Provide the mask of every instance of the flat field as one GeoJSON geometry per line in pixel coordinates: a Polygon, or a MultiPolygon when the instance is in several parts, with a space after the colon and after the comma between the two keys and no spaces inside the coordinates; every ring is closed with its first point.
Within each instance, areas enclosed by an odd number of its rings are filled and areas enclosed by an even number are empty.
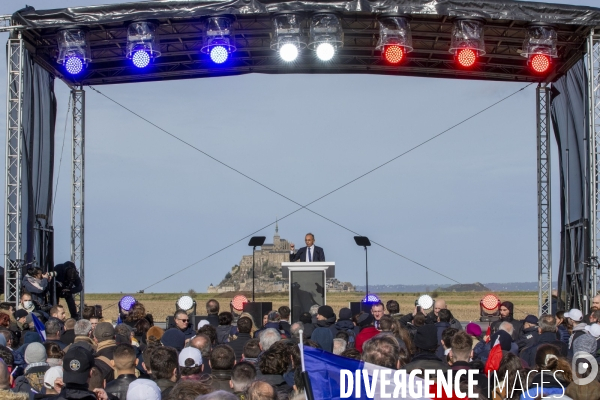
{"type": "MultiPolygon", "coordinates": [[[[461,321],[470,321],[479,320],[479,301],[487,293],[477,292],[439,292],[437,297],[446,300],[448,307],[456,318],[461,321]]],[[[157,322],[165,321],[166,317],[174,313],[177,298],[188,293],[146,293],[144,294],[135,294],[134,297],[143,304],[148,312],[153,314],[154,318],[157,322]]],[[[515,306],[515,318],[522,319],[528,314],[537,315],[538,297],[537,292],[500,292],[495,294],[503,301],[512,301],[515,306]]],[[[87,293],[85,299],[87,305],[99,304],[103,306],[103,314],[106,319],[116,320],[118,312],[117,301],[126,294],[101,294],[87,293]]],[[[338,315],[340,308],[347,307],[350,301],[359,301],[364,297],[364,293],[357,292],[353,293],[327,293],[327,302],[338,315]]],[[[379,296],[384,303],[392,298],[398,301],[403,314],[413,310],[415,301],[422,293],[380,293],[379,296]]],[[[235,293],[210,294],[200,293],[192,296],[197,303],[198,314],[203,314],[205,303],[208,299],[215,298],[220,302],[222,311],[229,311],[229,303],[235,293]]],[[[264,301],[273,302],[274,309],[288,304],[288,293],[256,294],[256,301],[264,301]]],[[[250,300],[252,294],[244,293],[250,300]]]]}

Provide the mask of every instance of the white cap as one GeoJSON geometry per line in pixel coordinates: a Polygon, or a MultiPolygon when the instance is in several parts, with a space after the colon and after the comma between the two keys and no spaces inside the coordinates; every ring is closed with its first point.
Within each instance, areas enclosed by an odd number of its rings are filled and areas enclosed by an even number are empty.
{"type": "Polygon", "coordinates": [[[201,352],[197,348],[191,347],[185,347],[180,353],[178,357],[179,367],[196,367],[201,366],[203,362],[201,352]],[[193,359],[195,364],[191,366],[186,366],[185,361],[190,358],[193,359]]]}
{"type": "Polygon", "coordinates": [[[592,336],[596,338],[600,337],[600,325],[596,323],[590,325],[587,325],[585,328],[592,336]]]}
{"type": "Polygon", "coordinates": [[[130,400],[161,400],[161,391],[155,382],[151,380],[147,379],[137,379],[130,383],[128,388],[126,397],[130,400]]]}
{"type": "Polygon", "coordinates": [[[62,378],[63,376],[63,372],[62,363],[61,366],[55,366],[50,368],[45,372],[44,379],[44,386],[48,389],[53,389],[54,387],[54,383],[57,378],[62,378]]]}
{"type": "Polygon", "coordinates": [[[198,330],[204,326],[207,325],[211,324],[210,323],[208,320],[204,319],[203,319],[199,321],[197,328],[198,330]]]}
{"type": "Polygon", "coordinates": [[[582,320],[583,316],[582,312],[580,310],[576,309],[572,309],[563,315],[565,316],[563,317],[570,318],[574,321],[579,322],[582,320]]]}

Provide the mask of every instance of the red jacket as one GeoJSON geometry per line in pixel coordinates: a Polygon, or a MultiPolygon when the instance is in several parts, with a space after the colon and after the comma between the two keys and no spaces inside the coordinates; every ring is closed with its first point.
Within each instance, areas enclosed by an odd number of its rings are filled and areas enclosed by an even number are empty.
{"type": "Polygon", "coordinates": [[[376,328],[373,326],[368,326],[370,327],[363,328],[360,332],[356,337],[355,342],[356,349],[361,353],[363,352],[363,343],[380,333],[380,331],[376,328]]]}

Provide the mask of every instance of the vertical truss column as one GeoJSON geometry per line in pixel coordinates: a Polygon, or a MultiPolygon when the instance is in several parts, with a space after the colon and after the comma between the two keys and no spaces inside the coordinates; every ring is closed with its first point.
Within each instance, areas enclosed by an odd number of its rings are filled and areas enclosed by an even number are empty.
{"type": "Polygon", "coordinates": [[[84,198],[85,158],[85,94],[84,89],[80,88],[71,90],[73,108],[72,113],[73,122],[72,125],[72,190],[71,213],[71,260],[78,268],[83,287],[79,295],[80,317],[82,316],[84,305],[85,275],[84,272],[84,198]]]}
{"type": "Polygon", "coordinates": [[[16,39],[9,39],[7,45],[7,121],[6,144],[6,176],[5,209],[5,280],[4,284],[5,296],[5,301],[17,304],[20,296],[21,242],[21,200],[22,128],[24,48],[24,43],[20,37],[16,39]]]}
{"type": "Polygon", "coordinates": [[[550,89],[548,84],[544,83],[537,86],[536,95],[537,135],[537,173],[538,195],[538,288],[539,292],[538,301],[538,315],[546,314],[551,312],[552,268],[551,219],[551,191],[550,168],[550,155],[551,151],[550,144],[550,89]]]}
{"type": "MultiPolygon", "coordinates": [[[[600,179],[600,68],[600,33],[597,33],[592,29],[588,38],[588,52],[587,56],[588,66],[588,84],[589,122],[589,134],[590,184],[590,251],[591,261],[588,265],[591,270],[589,276],[589,294],[586,289],[585,295],[591,297],[595,296],[597,292],[597,272],[598,256],[600,253],[600,196],[598,186],[600,179]]],[[[588,281],[583,283],[587,285],[588,281]]]]}

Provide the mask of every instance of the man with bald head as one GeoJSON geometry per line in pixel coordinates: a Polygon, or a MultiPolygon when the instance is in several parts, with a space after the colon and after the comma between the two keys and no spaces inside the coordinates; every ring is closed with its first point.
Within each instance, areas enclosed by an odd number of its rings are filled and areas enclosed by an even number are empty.
{"type": "Polygon", "coordinates": [[[277,400],[278,398],[277,394],[273,386],[269,383],[262,381],[258,380],[251,383],[247,390],[247,400],[277,400]]]}
{"type": "Polygon", "coordinates": [[[202,356],[203,366],[203,375],[207,376],[211,374],[212,370],[209,363],[210,356],[212,349],[211,345],[211,341],[209,337],[203,334],[199,334],[192,338],[189,345],[201,351],[202,356]]]}
{"type": "MultiPolygon", "coordinates": [[[[426,317],[426,323],[431,324],[436,324],[438,321],[439,311],[443,309],[447,309],[446,301],[442,299],[437,299],[434,304],[434,308],[426,317]]],[[[454,329],[462,330],[462,326],[459,321],[452,317],[449,323],[451,328],[456,328],[454,329]]]]}

